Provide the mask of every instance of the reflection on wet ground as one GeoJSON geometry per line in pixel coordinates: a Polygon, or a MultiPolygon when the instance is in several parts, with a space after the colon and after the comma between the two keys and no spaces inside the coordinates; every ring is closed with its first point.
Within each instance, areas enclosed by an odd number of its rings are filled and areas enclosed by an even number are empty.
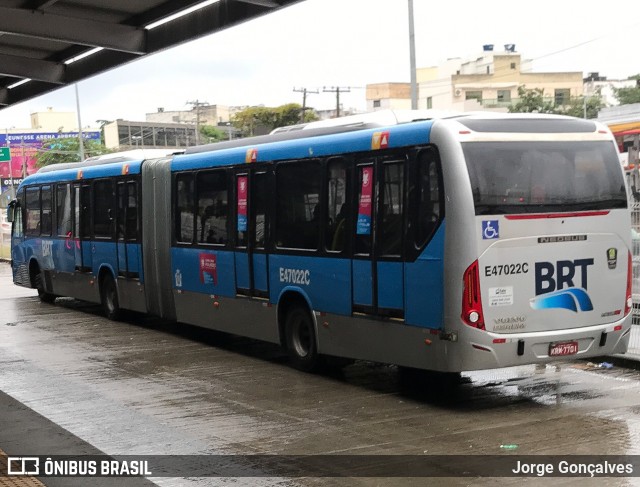
{"type": "MultiPolygon", "coordinates": [[[[111,454],[420,454],[639,454],[640,445],[640,372],[615,366],[609,370],[583,361],[465,373],[458,382],[437,380],[432,376],[385,365],[360,362],[316,376],[292,370],[277,346],[134,315],[119,323],[106,321],[98,307],[67,299],[58,299],[55,305],[42,304],[30,293],[1,298],[0,339],[0,389],[104,452],[111,454]]],[[[239,485],[400,485],[383,479],[279,479],[253,479],[239,485]]],[[[436,479],[429,485],[491,485],[492,480],[436,479]]],[[[183,485],[184,480],[156,479],[161,485],[183,485]]],[[[550,479],[554,485],[568,485],[581,479],[550,479]]],[[[219,479],[200,479],[197,485],[222,485],[219,479]]],[[[612,479],[608,485],[630,485],[630,479],[612,479]]],[[[500,485],[522,483],[523,479],[502,479],[500,485]]],[[[424,479],[415,479],[402,485],[424,485],[424,479]]]]}

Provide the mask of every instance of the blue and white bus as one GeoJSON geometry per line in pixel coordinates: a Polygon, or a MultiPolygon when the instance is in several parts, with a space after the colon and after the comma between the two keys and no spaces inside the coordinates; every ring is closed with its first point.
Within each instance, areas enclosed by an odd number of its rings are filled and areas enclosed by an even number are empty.
{"type": "Polygon", "coordinates": [[[121,310],[130,310],[283,345],[296,368],[314,371],[328,355],[445,372],[453,372],[546,362],[559,358],[581,358],[626,352],[631,326],[631,284],[630,219],[624,178],[611,132],[596,122],[558,116],[471,114],[374,126],[358,120],[340,127],[307,127],[266,136],[195,147],[182,154],[145,160],[121,157],[48,168],[23,180],[9,212],[12,219],[12,263],[15,284],[36,288],[45,303],[63,295],[102,304],[108,317],[117,320],[121,310]]]}

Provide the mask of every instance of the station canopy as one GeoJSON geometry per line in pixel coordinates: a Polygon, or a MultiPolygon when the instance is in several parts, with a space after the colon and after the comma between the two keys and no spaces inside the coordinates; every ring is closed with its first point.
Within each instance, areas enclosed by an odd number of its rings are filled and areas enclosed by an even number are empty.
{"type": "Polygon", "coordinates": [[[295,3],[302,0],[31,0],[5,0],[0,3],[0,110],[149,55],[236,25],[295,3]]]}

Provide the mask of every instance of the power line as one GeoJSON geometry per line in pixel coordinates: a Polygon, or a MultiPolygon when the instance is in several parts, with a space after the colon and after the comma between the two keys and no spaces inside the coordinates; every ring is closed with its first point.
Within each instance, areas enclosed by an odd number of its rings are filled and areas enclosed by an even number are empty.
{"type": "Polygon", "coordinates": [[[209,102],[201,102],[197,99],[194,101],[187,101],[186,104],[190,104],[195,108],[196,112],[196,120],[195,141],[195,145],[199,145],[200,140],[199,139],[200,112],[200,106],[209,106],[209,102]]]}
{"type": "Polygon", "coordinates": [[[306,88],[301,88],[299,89],[294,87],[293,90],[295,92],[299,92],[303,93],[303,100],[301,114],[301,118],[300,122],[304,124],[305,114],[305,113],[308,108],[306,106],[306,100],[307,94],[318,94],[320,90],[316,89],[315,91],[309,90],[306,88]]]}
{"type": "Polygon", "coordinates": [[[323,87],[323,92],[331,92],[336,93],[336,118],[340,118],[340,93],[347,93],[351,91],[351,87],[342,87],[336,86],[338,87],[334,87],[326,88],[328,87],[323,87]]]}

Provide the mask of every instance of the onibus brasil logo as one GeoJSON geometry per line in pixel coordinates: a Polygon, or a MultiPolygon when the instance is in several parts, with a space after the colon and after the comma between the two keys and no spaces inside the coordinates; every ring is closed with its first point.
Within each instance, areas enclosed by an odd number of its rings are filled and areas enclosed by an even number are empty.
{"type": "Polygon", "coordinates": [[[593,306],[587,291],[587,268],[595,263],[593,258],[588,259],[568,260],[562,260],[555,263],[549,262],[535,262],[535,287],[536,297],[530,300],[530,306],[535,310],[555,308],[562,308],[576,312],[593,310],[593,306]]]}

